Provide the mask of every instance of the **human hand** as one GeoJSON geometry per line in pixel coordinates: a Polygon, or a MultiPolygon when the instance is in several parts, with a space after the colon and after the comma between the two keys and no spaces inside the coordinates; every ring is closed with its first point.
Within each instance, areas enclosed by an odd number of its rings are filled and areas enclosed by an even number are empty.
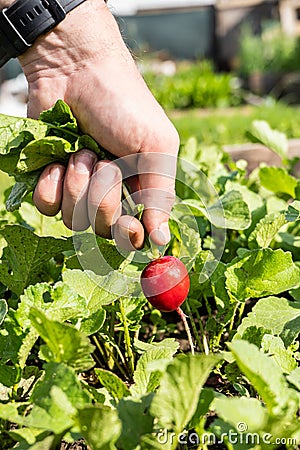
{"type": "Polygon", "coordinates": [[[179,141],[177,132],[146,86],[136,67],[132,58],[122,39],[117,24],[103,1],[88,0],[68,14],[67,18],[47,35],[39,38],[30,50],[19,58],[28,81],[29,89],[28,115],[37,118],[41,111],[51,107],[58,98],[63,99],[71,108],[78,121],[82,131],[90,135],[104,148],[117,158],[122,158],[122,166],[127,168],[131,177],[129,182],[134,192],[134,199],[145,205],[142,221],[143,225],[135,218],[122,214],[121,197],[122,174],[118,165],[109,161],[97,161],[96,155],[88,150],[82,150],[71,156],[67,168],[60,164],[51,164],[43,171],[33,195],[34,204],[44,215],[55,215],[61,210],[63,221],[67,227],[76,230],[84,230],[91,225],[96,233],[104,237],[114,237],[120,246],[127,249],[139,248],[143,245],[145,228],[153,242],[159,245],[165,245],[170,238],[168,220],[174,200],[174,182],[179,141]]]}

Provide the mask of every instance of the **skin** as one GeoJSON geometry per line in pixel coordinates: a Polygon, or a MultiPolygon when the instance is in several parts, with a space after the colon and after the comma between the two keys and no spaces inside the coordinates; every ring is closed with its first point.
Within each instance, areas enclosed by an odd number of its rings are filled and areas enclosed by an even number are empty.
{"type": "MultiPolygon", "coordinates": [[[[68,229],[83,230],[91,225],[96,233],[104,237],[114,237],[119,245],[125,249],[142,248],[145,230],[156,245],[164,245],[169,241],[170,235],[167,222],[174,200],[174,182],[179,141],[178,134],[162,109],[150,92],[137,69],[133,59],[122,38],[114,18],[103,0],[87,0],[68,14],[66,19],[47,34],[38,38],[32,47],[19,58],[29,86],[28,117],[37,118],[42,110],[50,108],[58,98],[69,104],[83,131],[89,134],[112,155],[126,159],[126,165],[133,175],[129,183],[137,201],[146,204],[141,224],[137,219],[122,214],[121,196],[122,173],[117,165],[109,161],[99,161],[91,151],[84,149],[71,156],[68,167],[57,164],[48,165],[41,176],[33,196],[34,202],[39,211],[46,215],[55,215],[61,210],[63,220],[68,229]]],[[[0,0],[0,8],[7,6],[12,2],[8,0],[0,0]]]]}

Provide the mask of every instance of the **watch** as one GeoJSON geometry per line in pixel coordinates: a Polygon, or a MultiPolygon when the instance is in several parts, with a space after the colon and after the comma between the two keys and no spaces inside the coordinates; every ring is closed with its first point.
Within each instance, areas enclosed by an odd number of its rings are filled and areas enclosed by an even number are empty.
{"type": "Polygon", "coordinates": [[[10,59],[17,57],[26,51],[33,43],[37,37],[48,32],[64,19],[69,12],[85,0],[17,0],[10,7],[0,10],[0,68],[10,59]]]}

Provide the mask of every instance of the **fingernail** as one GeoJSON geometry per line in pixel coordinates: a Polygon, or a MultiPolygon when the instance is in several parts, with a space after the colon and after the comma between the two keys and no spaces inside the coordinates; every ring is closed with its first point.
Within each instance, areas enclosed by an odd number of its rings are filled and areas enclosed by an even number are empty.
{"type": "Polygon", "coordinates": [[[170,241],[171,237],[169,227],[167,222],[165,222],[161,224],[159,228],[152,231],[149,236],[152,241],[154,241],[155,244],[160,245],[165,245],[170,241]]]}
{"type": "Polygon", "coordinates": [[[93,153],[89,152],[80,152],[79,154],[75,153],[73,157],[75,171],[79,173],[86,173],[90,172],[95,162],[95,156],[93,153]]]}
{"type": "Polygon", "coordinates": [[[120,226],[118,227],[119,231],[119,234],[122,239],[128,239],[130,240],[135,233],[131,230],[122,226],[120,226]]]}
{"type": "Polygon", "coordinates": [[[60,167],[56,167],[58,166],[51,168],[50,171],[50,179],[53,181],[58,182],[60,180],[61,176],[61,171],[60,167]]]}
{"type": "Polygon", "coordinates": [[[97,181],[100,181],[105,184],[109,184],[117,179],[119,175],[119,172],[117,168],[114,164],[102,164],[100,163],[95,166],[94,173],[97,177],[97,181]]]}

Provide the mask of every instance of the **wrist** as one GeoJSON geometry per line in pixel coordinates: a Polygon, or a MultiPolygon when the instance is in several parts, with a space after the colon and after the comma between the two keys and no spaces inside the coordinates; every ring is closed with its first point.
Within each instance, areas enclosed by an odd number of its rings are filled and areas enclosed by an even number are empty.
{"type": "Polygon", "coordinates": [[[40,78],[56,76],[67,76],[85,68],[99,58],[103,58],[108,51],[112,51],[114,46],[118,46],[121,37],[115,20],[105,4],[104,0],[87,0],[65,16],[67,17],[47,34],[39,37],[31,48],[19,58],[21,64],[28,81],[30,82],[40,78]]]}

